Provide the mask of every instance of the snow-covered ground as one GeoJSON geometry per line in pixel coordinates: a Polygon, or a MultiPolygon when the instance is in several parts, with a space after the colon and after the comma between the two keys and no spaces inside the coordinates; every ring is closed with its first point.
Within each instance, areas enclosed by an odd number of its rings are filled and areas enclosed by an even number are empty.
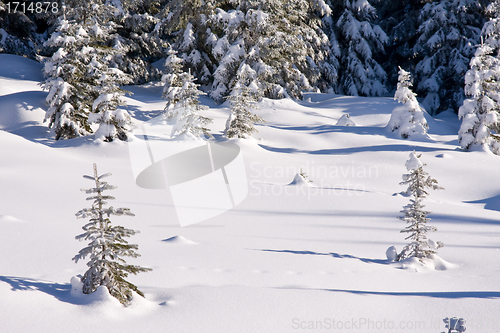
{"type": "MultiPolygon", "coordinates": [[[[500,332],[500,179],[498,175],[500,158],[483,152],[463,152],[456,147],[459,122],[455,115],[446,113],[427,118],[431,140],[419,141],[403,140],[384,129],[397,102],[389,98],[367,98],[307,93],[302,103],[289,100],[263,100],[256,112],[266,120],[253,139],[232,141],[241,147],[248,181],[248,197],[234,209],[192,226],[180,227],[169,190],[142,189],[136,185],[129,157],[129,142],[95,143],[90,137],[54,142],[43,121],[46,95],[37,84],[42,80],[39,64],[23,57],[0,54],[0,332],[274,332],[444,332],[443,317],[465,317],[467,332],[500,332]],[[75,213],[89,204],[80,188],[93,185],[81,175],[92,173],[92,163],[97,163],[100,173],[112,172],[109,183],[116,185],[114,207],[129,207],[136,217],[117,217],[111,221],[141,231],[129,241],[138,244],[141,257],[129,262],[154,269],[128,278],[145,293],[145,300],[137,296],[127,309],[105,294],[86,296],[71,291],[71,278],[86,271],[85,262],[74,263],[71,259],[85,244],[75,240],[84,222],[75,218],[75,213]],[[406,188],[399,185],[410,151],[421,152],[426,171],[446,190],[432,191],[424,202],[438,231],[428,236],[445,244],[434,267],[388,262],[385,252],[393,244],[399,252],[405,244],[402,221],[396,218],[409,198],[398,194],[406,188]],[[343,114],[348,114],[356,126],[335,126],[343,114]],[[312,181],[312,186],[293,179],[302,169],[312,181]]],[[[135,94],[126,99],[137,127],[158,115],[164,106],[159,84],[128,88],[135,94]]],[[[213,118],[212,132],[219,138],[229,112],[227,105],[218,106],[208,99],[201,100],[211,109],[205,114],[213,118]]]]}

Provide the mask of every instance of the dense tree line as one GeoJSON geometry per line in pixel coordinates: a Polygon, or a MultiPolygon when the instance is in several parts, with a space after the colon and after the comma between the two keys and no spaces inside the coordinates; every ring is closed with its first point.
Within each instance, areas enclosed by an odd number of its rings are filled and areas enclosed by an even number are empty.
{"type": "MultiPolygon", "coordinates": [[[[101,75],[118,76],[120,84],[137,84],[160,79],[164,68],[157,61],[169,57],[168,50],[174,50],[181,61],[180,72],[191,73],[202,90],[219,103],[229,98],[234,90],[251,92],[256,97],[280,98],[284,97],[301,98],[304,91],[315,91],[364,96],[391,96],[396,89],[399,67],[411,73],[416,94],[423,106],[433,115],[450,108],[457,113],[465,98],[465,75],[481,39],[481,28],[495,14],[485,9],[493,1],[483,0],[286,0],[160,0],[90,0],[58,0],[46,11],[13,11],[12,2],[0,1],[0,52],[23,55],[46,63],[61,61],[63,52],[77,71],[94,64],[94,70],[80,73],[78,82],[67,82],[77,91],[79,86],[90,86],[95,100],[106,90],[110,100],[114,98],[111,109],[120,104],[118,87],[102,86],[101,75]],[[89,47],[95,48],[93,56],[80,57],[89,47]],[[62,34],[69,34],[77,41],[56,39],[62,34]],[[86,35],[78,37],[79,28],[85,29],[86,35]],[[104,35],[93,30],[97,23],[104,35]]],[[[73,126],[57,135],[61,138],[74,137],[88,133],[89,127],[85,120],[89,113],[97,112],[98,108],[76,101],[71,103],[73,110],[65,103],[76,96],[65,95],[66,100],[49,102],[52,111],[49,116],[51,123],[57,123],[56,115],[74,110],[81,120],[64,123],[73,126]]],[[[47,78],[46,89],[63,88],[61,81],[66,74],[53,74],[45,64],[47,78]]],[[[110,124],[112,116],[109,112],[97,121],[110,124]]],[[[111,136],[116,136],[124,131],[116,127],[111,136]]],[[[120,115],[121,127],[126,126],[126,117],[120,115]]],[[[30,1],[25,1],[25,8],[29,8],[30,1]]]]}

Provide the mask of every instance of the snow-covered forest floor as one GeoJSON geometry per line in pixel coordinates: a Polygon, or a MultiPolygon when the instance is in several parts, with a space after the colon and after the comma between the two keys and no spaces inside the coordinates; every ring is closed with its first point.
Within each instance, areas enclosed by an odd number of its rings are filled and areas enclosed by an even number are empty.
{"type": "MultiPolygon", "coordinates": [[[[308,93],[302,101],[264,99],[256,112],[266,120],[252,139],[232,141],[241,146],[249,187],[247,198],[234,209],[198,224],[180,227],[169,190],[142,189],[135,184],[127,142],[97,143],[90,137],[54,142],[44,122],[45,94],[37,84],[42,80],[40,64],[22,57],[0,54],[0,314],[0,331],[5,332],[282,332],[348,331],[367,332],[443,332],[442,318],[454,316],[466,318],[469,332],[491,332],[500,331],[500,252],[500,200],[499,157],[482,152],[463,152],[456,147],[459,122],[454,114],[444,112],[434,119],[426,115],[432,140],[418,141],[402,140],[384,129],[397,103],[390,98],[367,98],[308,93]],[[70,259],[86,244],[74,240],[85,221],[75,219],[75,213],[89,204],[80,188],[92,185],[81,176],[92,173],[92,163],[98,164],[100,173],[111,172],[110,184],[116,185],[114,207],[129,207],[136,217],[115,217],[112,222],[141,231],[129,241],[139,245],[140,258],[128,261],[154,270],[128,278],[145,293],[145,300],[137,296],[127,309],[107,295],[78,295],[71,292],[70,278],[86,271],[85,261],[76,264],[70,259]],[[424,202],[438,231],[428,236],[445,244],[434,267],[413,262],[397,263],[387,261],[384,251],[393,244],[399,252],[405,244],[404,223],[396,218],[409,199],[399,193],[406,189],[399,185],[410,151],[420,152],[427,171],[446,190],[432,191],[424,202]],[[288,185],[301,170],[307,173],[313,187],[288,185]],[[357,127],[336,126],[338,118],[348,113],[357,127]]],[[[126,87],[135,94],[127,97],[128,108],[137,126],[159,115],[164,106],[160,85],[126,87]]],[[[214,119],[211,130],[219,138],[229,113],[227,105],[215,105],[210,99],[201,99],[210,109],[204,114],[214,119]]]]}

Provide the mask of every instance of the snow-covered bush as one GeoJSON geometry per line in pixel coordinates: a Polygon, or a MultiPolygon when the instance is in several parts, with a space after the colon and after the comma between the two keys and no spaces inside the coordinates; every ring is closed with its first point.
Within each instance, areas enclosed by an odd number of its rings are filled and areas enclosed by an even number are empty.
{"type": "Polygon", "coordinates": [[[74,238],[91,242],[72,258],[76,262],[89,256],[91,260],[86,264],[89,268],[81,279],[83,286],[83,294],[93,293],[100,286],[105,286],[111,295],[116,298],[124,305],[128,305],[133,297],[133,291],[144,297],[142,292],[133,284],[125,280],[129,273],[135,274],[150,271],[152,269],[127,264],[123,257],[130,257],[135,258],[140,255],[136,252],[138,245],[130,244],[123,238],[131,236],[139,232],[119,226],[113,226],[109,218],[112,214],[118,216],[125,215],[134,216],[128,208],[121,208],[105,207],[107,204],[106,200],[111,200],[115,197],[103,194],[104,191],[117,188],[101,180],[112,174],[108,173],[98,176],[96,163],[94,166],[94,176],[85,175],[84,178],[95,181],[95,187],[81,189],[88,194],[93,194],[86,200],[93,200],[92,207],[82,209],[76,213],[77,218],[90,218],[89,222],[82,227],[85,232],[74,238]]]}
{"type": "MultiPolygon", "coordinates": [[[[473,149],[474,147],[491,151],[496,154],[500,154],[500,124],[499,115],[500,109],[499,105],[500,101],[500,61],[496,55],[499,47],[500,33],[500,19],[494,18],[485,24],[482,33],[484,43],[478,47],[475,54],[470,63],[470,68],[467,72],[465,78],[465,92],[470,98],[466,99],[459,110],[459,118],[463,120],[459,132],[459,143],[463,149],[473,149]]],[[[496,7],[489,7],[492,10],[496,7]]]]}
{"type": "Polygon", "coordinates": [[[392,132],[396,131],[405,139],[415,135],[426,135],[428,127],[427,122],[424,117],[424,111],[420,106],[416,98],[416,94],[411,91],[412,84],[410,77],[410,73],[400,68],[399,73],[399,78],[396,92],[393,98],[404,105],[398,106],[392,111],[390,120],[387,126],[392,132]]]}
{"type": "Polygon", "coordinates": [[[185,134],[197,137],[201,137],[201,135],[211,136],[208,128],[204,127],[213,121],[211,119],[200,114],[200,112],[208,109],[208,107],[200,104],[198,97],[206,94],[198,89],[199,85],[194,82],[196,80],[190,72],[178,74],[178,78],[180,87],[173,87],[166,96],[168,101],[167,105],[166,116],[169,121],[174,121],[171,136],[177,136],[185,134]]]}
{"type": "Polygon", "coordinates": [[[433,251],[443,246],[442,242],[430,242],[426,236],[428,232],[437,230],[435,227],[427,225],[427,221],[430,220],[427,216],[430,212],[422,210],[425,206],[421,204],[423,200],[428,194],[427,189],[443,189],[437,185],[437,181],[429,176],[423,169],[424,164],[419,160],[421,155],[411,152],[405,166],[410,173],[403,175],[403,181],[399,184],[404,185],[408,185],[407,191],[412,197],[409,204],[403,207],[404,216],[398,218],[406,222],[407,226],[400,233],[411,233],[406,239],[410,239],[411,243],[405,246],[397,256],[396,260],[399,261],[412,257],[416,257],[420,260],[426,258],[437,252],[433,251]]]}

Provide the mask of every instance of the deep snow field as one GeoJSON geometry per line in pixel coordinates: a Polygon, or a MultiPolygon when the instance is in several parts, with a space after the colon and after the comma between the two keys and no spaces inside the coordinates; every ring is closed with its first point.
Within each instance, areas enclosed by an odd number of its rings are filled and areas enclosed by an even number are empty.
{"type": "MultiPolygon", "coordinates": [[[[444,112],[434,119],[428,116],[430,140],[403,140],[384,129],[397,102],[390,98],[367,98],[307,93],[303,101],[263,99],[256,112],[266,120],[250,140],[231,140],[241,147],[248,183],[248,196],[234,209],[204,221],[181,228],[169,190],[137,187],[129,155],[130,142],[96,143],[92,137],[56,142],[43,122],[46,96],[38,84],[43,79],[38,62],[0,53],[0,332],[183,332],[192,333],[251,332],[262,333],[301,332],[444,332],[443,317],[465,317],[467,332],[500,332],[500,158],[484,152],[464,152],[458,149],[457,133],[460,123],[454,114],[444,112]],[[128,240],[139,245],[140,258],[127,261],[154,269],[128,278],[145,293],[145,299],[137,296],[127,309],[105,294],[81,295],[71,291],[70,278],[86,271],[85,261],[76,264],[70,259],[86,244],[75,240],[85,221],[75,218],[75,213],[90,204],[81,188],[93,185],[81,176],[92,173],[92,163],[98,164],[99,173],[112,172],[108,182],[115,185],[113,207],[129,207],[136,217],[113,217],[112,222],[141,232],[128,240]],[[434,265],[388,262],[384,251],[393,244],[399,252],[405,244],[404,222],[396,218],[409,198],[398,194],[407,188],[399,185],[410,151],[421,152],[426,171],[446,189],[432,192],[424,202],[438,231],[427,236],[445,243],[434,265]],[[301,169],[308,174],[313,186],[289,185],[301,169]],[[347,112],[357,127],[335,126],[339,118],[347,112]]],[[[164,106],[159,83],[129,88],[134,94],[126,98],[136,127],[159,116],[164,106]]],[[[214,119],[211,130],[218,141],[229,113],[228,104],[216,105],[205,97],[201,102],[211,107],[205,114],[214,119]]]]}

